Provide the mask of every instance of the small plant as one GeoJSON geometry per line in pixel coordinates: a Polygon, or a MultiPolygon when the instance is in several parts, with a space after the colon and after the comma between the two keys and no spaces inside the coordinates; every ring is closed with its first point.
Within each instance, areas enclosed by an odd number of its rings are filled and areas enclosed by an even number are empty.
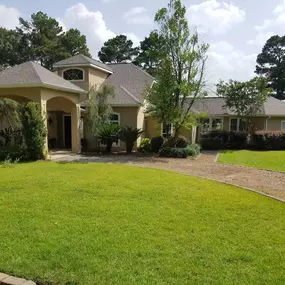
{"type": "Polygon", "coordinates": [[[131,153],[133,149],[134,145],[138,138],[142,135],[143,131],[140,129],[135,128],[134,130],[132,127],[130,127],[126,126],[120,130],[120,134],[119,136],[120,140],[124,142],[126,145],[126,149],[127,153],[131,153]]]}
{"type": "Polygon", "coordinates": [[[194,157],[200,154],[200,149],[201,149],[200,145],[196,144],[192,144],[187,146],[188,155],[194,157]]]}
{"type": "Polygon", "coordinates": [[[151,144],[151,140],[148,138],[144,138],[141,142],[139,147],[138,148],[138,152],[143,153],[151,153],[152,151],[151,144]]]}
{"type": "Polygon", "coordinates": [[[119,125],[113,124],[105,124],[101,126],[101,127],[98,134],[99,136],[100,143],[106,145],[106,152],[109,153],[110,153],[112,148],[112,144],[118,140],[119,139],[120,127],[119,125]]]}
{"type": "Polygon", "coordinates": [[[164,147],[160,149],[159,154],[160,157],[175,158],[187,158],[188,156],[188,149],[186,148],[178,148],[164,147]]]}
{"type": "Polygon", "coordinates": [[[182,148],[186,148],[189,143],[189,141],[186,137],[182,136],[178,136],[177,138],[171,137],[164,143],[165,148],[166,147],[171,147],[182,148]]]}
{"type": "Polygon", "coordinates": [[[161,136],[157,136],[159,137],[153,137],[151,140],[151,148],[154,153],[158,153],[162,146],[163,146],[164,142],[164,138],[161,136]]]}

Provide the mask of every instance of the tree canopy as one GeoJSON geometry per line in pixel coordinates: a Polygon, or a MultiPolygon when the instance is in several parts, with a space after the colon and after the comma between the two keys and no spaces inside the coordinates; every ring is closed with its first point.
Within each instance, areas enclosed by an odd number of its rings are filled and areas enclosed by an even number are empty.
{"type": "Polygon", "coordinates": [[[137,57],[135,58],[134,63],[153,76],[156,77],[157,73],[157,70],[162,60],[165,56],[165,42],[161,35],[159,35],[156,31],[152,31],[149,36],[144,39],[140,44],[139,53],[137,57]]]}
{"type": "Polygon", "coordinates": [[[272,95],[281,100],[285,98],[285,36],[281,36],[275,35],[270,38],[263,47],[262,52],[258,55],[257,60],[256,73],[264,76],[269,79],[269,83],[273,90],[274,91],[272,95]]]}
{"type": "Polygon", "coordinates": [[[38,12],[31,15],[31,19],[27,20],[20,18],[19,21],[19,26],[14,30],[8,30],[4,28],[0,28],[0,64],[2,69],[11,66],[30,60],[39,62],[43,66],[51,70],[54,63],[61,60],[79,53],[90,56],[86,41],[86,37],[80,33],[80,31],[76,29],[72,29],[65,32],[63,30],[59,23],[53,18],[42,12],[38,12]]]}
{"type": "Polygon", "coordinates": [[[207,55],[208,45],[203,43],[199,43],[198,33],[195,31],[191,34],[186,17],[186,8],[182,4],[180,0],[170,0],[167,8],[160,9],[155,16],[155,21],[158,27],[157,34],[164,39],[165,57],[161,62],[158,70],[157,81],[148,93],[149,111],[156,116],[159,121],[173,124],[175,131],[174,135],[178,136],[179,132],[182,127],[191,128],[196,120],[192,120],[196,117],[192,111],[192,107],[196,99],[206,96],[203,89],[204,85],[204,71],[207,55]],[[165,91],[165,86],[169,87],[165,91]],[[163,99],[166,99],[164,104],[163,99]]]}
{"type": "Polygon", "coordinates": [[[134,57],[138,54],[138,49],[135,47],[133,47],[133,42],[124,35],[119,35],[105,42],[98,54],[99,59],[104,63],[117,63],[129,61],[132,61],[134,57]]]}
{"type": "Polygon", "coordinates": [[[217,85],[217,93],[225,99],[226,106],[239,117],[244,118],[248,121],[248,128],[251,129],[251,121],[252,117],[257,116],[262,110],[263,105],[267,100],[270,95],[271,90],[268,86],[268,82],[266,78],[256,77],[251,80],[246,82],[242,82],[231,80],[226,83],[222,81],[217,85]]]}

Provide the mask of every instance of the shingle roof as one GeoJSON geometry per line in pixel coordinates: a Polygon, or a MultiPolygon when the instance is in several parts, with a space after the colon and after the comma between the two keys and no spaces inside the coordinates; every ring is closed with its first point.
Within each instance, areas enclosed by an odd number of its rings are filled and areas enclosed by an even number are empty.
{"type": "Polygon", "coordinates": [[[110,73],[114,72],[113,71],[109,66],[99,61],[80,54],[74,56],[58,62],[53,65],[54,68],[60,67],[77,66],[87,65],[97,67],[101,69],[103,69],[109,72],[110,73]]]}
{"type": "MultiPolygon", "coordinates": [[[[224,98],[218,97],[213,97],[209,98],[197,99],[193,105],[193,110],[197,111],[198,112],[205,112],[210,116],[218,116],[235,115],[235,112],[234,112],[226,107],[225,106],[225,102],[224,98]]],[[[279,100],[273,97],[269,97],[267,101],[262,108],[259,115],[266,116],[285,116],[285,102],[279,100]]]]}
{"type": "Polygon", "coordinates": [[[0,72],[0,88],[17,87],[39,87],[41,86],[70,91],[76,93],[85,93],[87,92],[66,80],[54,73],[46,69],[40,65],[30,61],[10,68],[0,72]]]}
{"type": "Polygon", "coordinates": [[[107,78],[104,83],[114,86],[115,90],[115,95],[111,102],[112,105],[136,105],[143,104],[144,100],[144,95],[146,88],[150,86],[153,82],[154,78],[140,68],[131,63],[119,63],[117,64],[111,64],[107,65],[110,66],[114,72],[114,73],[107,78]]]}

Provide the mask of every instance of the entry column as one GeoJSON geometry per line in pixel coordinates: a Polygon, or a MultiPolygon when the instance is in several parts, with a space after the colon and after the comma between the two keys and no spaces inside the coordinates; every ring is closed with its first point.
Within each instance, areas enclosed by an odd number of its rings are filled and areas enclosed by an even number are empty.
{"type": "Polygon", "coordinates": [[[71,112],[71,123],[72,129],[71,127],[72,139],[72,152],[75,153],[80,153],[81,151],[81,146],[80,127],[80,121],[81,117],[80,108],[80,104],[77,104],[73,106],[71,112]]]}

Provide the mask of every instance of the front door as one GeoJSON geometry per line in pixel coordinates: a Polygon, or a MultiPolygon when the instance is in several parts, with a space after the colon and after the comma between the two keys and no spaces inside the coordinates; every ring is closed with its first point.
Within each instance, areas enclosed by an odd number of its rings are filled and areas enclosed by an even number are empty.
{"type": "Polygon", "coordinates": [[[71,116],[64,116],[64,132],[65,144],[65,148],[70,149],[71,149],[72,145],[71,127],[71,116]]]}

